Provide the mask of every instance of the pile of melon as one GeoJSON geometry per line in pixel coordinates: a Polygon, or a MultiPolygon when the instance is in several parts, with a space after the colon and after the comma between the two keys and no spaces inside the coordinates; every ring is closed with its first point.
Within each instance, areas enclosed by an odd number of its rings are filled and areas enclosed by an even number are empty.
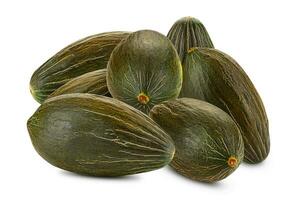
{"type": "Polygon", "coordinates": [[[207,182],[215,182],[225,178],[238,168],[242,161],[253,164],[261,162],[268,156],[270,145],[268,119],[261,99],[253,84],[245,72],[233,58],[215,48],[205,27],[198,19],[186,17],[177,21],[171,28],[167,36],[152,30],[142,30],[134,32],[108,32],[90,36],[69,45],[53,56],[33,73],[30,83],[30,93],[41,105],[28,121],[27,126],[33,146],[43,158],[56,167],[77,173],[95,176],[121,176],[151,171],[169,165],[182,175],[195,180],[207,182]]]}

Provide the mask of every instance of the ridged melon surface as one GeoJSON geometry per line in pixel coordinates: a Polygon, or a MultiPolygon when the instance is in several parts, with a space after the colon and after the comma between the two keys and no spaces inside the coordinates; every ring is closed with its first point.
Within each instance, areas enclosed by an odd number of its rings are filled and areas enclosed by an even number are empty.
{"type": "Polygon", "coordinates": [[[174,24],[169,31],[167,35],[167,37],[171,40],[175,47],[179,55],[182,62],[183,62],[185,56],[188,50],[193,47],[201,47],[214,48],[214,46],[210,37],[204,25],[198,19],[191,17],[183,17],[174,23],[174,24]]]}

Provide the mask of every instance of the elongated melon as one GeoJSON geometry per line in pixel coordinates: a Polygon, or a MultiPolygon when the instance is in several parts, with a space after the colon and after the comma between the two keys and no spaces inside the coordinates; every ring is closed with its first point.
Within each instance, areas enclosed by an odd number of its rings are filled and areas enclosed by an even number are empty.
{"type": "Polygon", "coordinates": [[[73,172],[96,176],[118,176],[134,174],[154,170],[162,167],[166,165],[171,161],[175,150],[172,139],[152,120],[146,115],[130,106],[115,99],[107,97],[89,94],[67,94],[51,98],[45,101],[28,121],[27,125],[33,145],[38,153],[46,160],[54,166],[73,172]]]}
{"type": "Polygon", "coordinates": [[[189,178],[200,181],[209,182],[215,182],[223,179],[230,175],[239,165],[243,159],[244,151],[244,147],[241,135],[237,125],[229,115],[219,108],[206,102],[189,98],[182,98],[180,99],[167,101],[153,107],[150,113],[150,117],[160,125],[172,138],[174,142],[176,150],[174,158],[170,165],[179,173],[189,178]]]}
{"type": "Polygon", "coordinates": [[[30,90],[33,97],[40,103],[41,103],[52,93],[57,89],[72,79],[77,77],[81,75],[95,70],[102,69],[106,68],[111,52],[120,41],[130,34],[127,32],[108,32],[90,36],[73,43],[68,46],[60,51],[52,57],[35,71],[31,78],[30,83],[30,90]]]}
{"type": "Polygon", "coordinates": [[[68,82],[60,87],[52,93],[49,97],[50,98],[56,96],[65,94],[80,93],[86,93],[95,94],[99,95],[110,96],[110,94],[107,87],[106,78],[107,70],[105,69],[100,69],[102,70],[98,70],[84,74],[73,79],[68,82]]]}
{"type": "Polygon", "coordinates": [[[245,161],[249,163],[258,163],[264,160],[268,156],[270,148],[270,141],[268,120],[263,103],[255,87],[245,72],[235,60],[228,55],[215,49],[205,48],[194,48],[188,51],[184,64],[184,81],[180,96],[200,99],[211,103],[226,111],[239,125],[243,138],[245,146],[245,161]]]}
{"type": "Polygon", "coordinates": [[[182,62],[183,62],[185,56],[188,50],[193,47],[203,47],[214,48],[214,46],[210,37],[205,27],[198,19],[191,17],[184,17],[175,22],[175,23],[168,32],[167,37],[171,40],[175,47],[179,55],[182,62]]]}

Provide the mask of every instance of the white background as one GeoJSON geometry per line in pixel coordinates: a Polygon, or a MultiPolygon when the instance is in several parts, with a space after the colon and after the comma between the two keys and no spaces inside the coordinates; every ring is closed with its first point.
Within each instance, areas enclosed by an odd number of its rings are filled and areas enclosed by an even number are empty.
{"type": "Polygon", "coordinates": [[[62,199],[179,199],[269,199],[273,198],[290,199],[298,199],[299,157],[298,105],[299,69],[298,61],[299,55],[299,7],[295,1],[261,1],[206,1],[171,0],[167,1],[126,1],[102,0],[77,2],[73,1],[63,1],[1,0],[0,5],[0,136],[0,199],[29,199],[33,200],[62,199]],[[216,48],[226,52],[236,59],[248,74],[258,90],[265,104],[270,123],[271,151],[267,161],[258,165],[249,165],[243,164],[228,178],[216,184],[207,184],[191,181],[175,173],[168,167],[152,172],[120,178],[96,178],[82,176],[63,171],[50,165],[39,156],[32,147],[26,128],[26,122],[39,105],[34,101],[29,92],[29,80],[34,70],[63,47],[83,37],[97,33],[116,30],[124,30],[133,31],[141,29],[154,29],[166,35],[173,22],[184,16],[194,16],[203,22],[208,30],[216,48]]]}

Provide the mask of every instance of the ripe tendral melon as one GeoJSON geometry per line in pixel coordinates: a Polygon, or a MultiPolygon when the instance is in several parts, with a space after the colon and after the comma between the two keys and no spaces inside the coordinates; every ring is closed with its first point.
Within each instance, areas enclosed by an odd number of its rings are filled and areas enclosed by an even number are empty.
{"type": "Polygon", "coordinates": [[[175,47],[179,55],[182,62],[183,62],[185,56],[188,50],[193,47],[203,47],[214,48],[214,46],[206,29],[202,23],[197,19],[192,17],[184,17],[175,22],[175,23],[168,32],[167,37],[171,40],[175,47]]]}
{"type": "Polygon", "coordinates": [[[129,32],[108,32],[90,36],[73,43],[63,49],[56,54],[47,61],[35,71],[31,78],[30,83],[30,91],[33,97],[40,103],[42,103],[52,93],[57,89],[72,79],[77,77],[88,72],[106,68],[111,52],[120,41],[128,36],[129,32]]]}
{"type": "Polygon", "coordinates": [[[100,95],[107,96],[111,96],[108,90],[106,80],[107,70],[105,69],[100,69],[102,70],[98,70],[84,74],[73,79],[62,86],[60,87],[51,94],[48,98],[65,94],[78,93],[87,93],[100,95]]]}
{"type": "Polygon", "coordinates": [[[150,117],[160,125],[172,138],[174,142],[176,150],[173,160],[170,165],[179,173],[189,178],[200,181],[209,182],[215,182],[223,179],[230,175],[239,165],[243,161],[244,149],[243,140],[237,125],[229,115],[219,108],[206,102],[189,98],[182,98],[180,99],[167,101],[153,107],[150,113],[150,117]]]}
{"type": "Polygon", "coordinates": [[[67,94],[48,99],[43,103],[29,120],[27,124],[29,132],[33,145],[38,153],[46,160],[54,166],[73,172],[95,176],[118,176],[134,174],[154,170],[162,167],[166,165],[172,160],[175,150],[172,139],[151,119],[142,112],[115,99],[107,97],[89,94],[67,94]]]}
{"type": "Polygon", "coordinates": [[[263,161],[268,156],[270,148],[269,126],[266,112],[261,99],[255,87],[245,72],[235,60],[226,54],[215,49],[207,48],[193,48],[187,55],[184,62],[183,74],[184,74],[182,90],[180,96],[194,98],[206,101],[226,111],[238,124],[244,141],[245,149],[245,161],[249,163],[258,163],[263,161]]]}
{"type": "Polygon", "coordinates": [[[109,91],[113,97],[122,101],[146,113],[148,113],[153,106],[163,101],[177,98],[181,89],[182,79],[182,69],[180,60],[174,47],[170,41],[163,35],[157,32],[149,30],[143,30],[132,33],[117,46],[112,53],[108,64],[107,81],[109,91]]]}

